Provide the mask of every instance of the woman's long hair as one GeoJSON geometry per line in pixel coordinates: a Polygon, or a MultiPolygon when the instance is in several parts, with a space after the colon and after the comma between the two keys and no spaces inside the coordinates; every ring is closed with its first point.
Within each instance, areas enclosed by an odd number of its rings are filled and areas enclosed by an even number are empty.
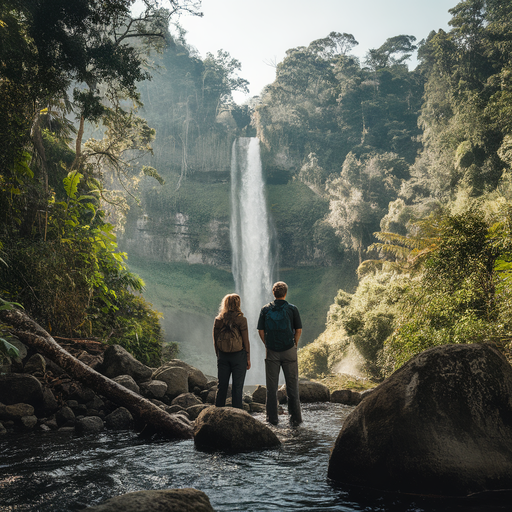
{"type": "Polygon", "coordinates": [[[223,327],[227,326],[231,330],[234,319],[242,312],[240,308],[241,302],[240,296],[236,294],[227,294],[222,300],[219,308],[219,312],[216,318],[222,321],[223,327]]]}

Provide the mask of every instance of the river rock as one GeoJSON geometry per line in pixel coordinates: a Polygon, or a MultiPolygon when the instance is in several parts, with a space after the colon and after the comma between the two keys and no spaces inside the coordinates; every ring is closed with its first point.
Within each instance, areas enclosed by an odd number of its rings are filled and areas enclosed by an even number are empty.
{"type": "Polygon", "coordinates": [[[167,386],[166,396],[172,399],[184,393],[188,393],[189,389],[188,380],[188,371],[181,367],[162,366],[153,372],[152,377],[155,380],[159,380],[165,382],[167,386]]]}
{"type": "Polygon", "coordinates": [[[112,345],[107,348],[104,353],[103,364],[99,367],[99,371],[109,378],[113,378],[122,375],[130,375],[137,382],[142,382],[148,380],[151,376],[152,370],[137,360],[128,352],[122,347],[118,345],[112,345]]]}
{"type": "Polygon", "coordinates": [[[95,392],[91,389],[77,382],[74,382],[72,388],[71,392],[68,396],[68,399],[72,399],[76,400],[80,403],[87,403],[93,400],[97,396],[95,392]]]}
{"type": "Polygon", "coordinates": [[[89,416],[87,417],[81,418],[76,421],[75,428],[76,432],[80,434],[89,434],[96,433],[100,432],[104,430],[104,423],[102,419],[98,416],[89,416]]]}
{"type": "Polygon", "coordinates": [[[329,461],[328,475],[331,479],[361,486],[411,493],[443,495],[465,495],[478,492],[512,488],[512,368],[501,353],[490,345],[471,344],[467,345],[446,345],[429,349],[410,360],[366,397],[347,419],[337,439],[329,461]]]}
{"type": "Polygon", "coordinates": [[[128,429],[132,426],[133,422],[133,417],[129,411],[124,407],[119,407],[111,413],[105,417],[105,424],[107,429],[120,430],[124,430],[128,429]]]}
{"type": "Polygon", "coordinates": [[[24,416],[20,418],[20,421],[23,428],[28,429],[32,429],[36,426],[38,421],[36,416],[35,415],[31,415],[29,416],[24,416]]]}
{"type": "Polygon", "coordinates": [[[361,401],[361,393],[346,389],[344,390],[336,390],[331,393],[330,397],[330,401],[334,403],[338,403],[346,405],[358,405],[361,401]]]}
{"type": "Polygon", "coordinates": [[[140,384],[140,388],[142,393],[147,397],[152,398],[160,398],[164,397],[167,391],[167,385],[165,382],[158,380],[150,380],[140,384]]]}
{"type": "Polygon", "coordinates": [[[19,421],[22,417],[26,416],[30,416],[34,415],[34,407],[28,404],[22,403],[6,405],[0,404],[0,420],[8,420],[19,421]]]}
{"type": "Polygon", "coordinates": [[[193,421],[197,418],[202,411],[207,408],[211,406],[207,404],[198,404],[188,407],[186,410],[190,420],[193,421]]]}
{"type": "Polygon", "coordinates": [[[208,379],[200,370],[185,362],[178,359],[174,359],[167,362],[165,366],[176,367],[180,367],[186,369],[188,373],[188,382],[189,390],[193,391],[196,386],[201,390],[205,389],[208,383],[208,379]]]}
{"type": "Polygon", "coordinates": [[[40,354],[36,353],[30,357],[24,366],[24,373],[33,374],[44,375],[46,372],[46,362],[44,357],[40,354]]]}
{"type": "Polygon", "coordinates": [[[27,374],[22,374],[14,373],[12,374],[0,375],[0,403],[8,405],[19,403],[23,403],[30,404],[36,408],[40,406],[43,400],[43,390],[41,384],[38,379],[31,375],[27,374]]]}
{"type": "Polygon", "coordinates": [[[140,389],[139,387],[133,378],[129,375],[120,375],[118,376],[113,378],[112,380],[135,393],[140,394],[140,389]]]}
{"type": "Polygon", "coordinates": [[[190,488],[182,488],[184,489],[154,490],[138,491],[115,497],[108,500],[103,504],[85,509],[91,512],[177,512],[183,511],[206,512],[214,512],[207,495],[201,491],[190,488]]]}
{"type": "Polygon", "coordinates": [[[201,400],[197,396],[192,393],[185,393],[180,395],[172,400],[171,405],[179,405],[185,409],[187,409],[194,405],[202,405],[201,400]]]}
{"type": "Polygon", "coordinates": [[[320,402],[326,402],[330,400],[330,391],[328,387],[320,383],[301,379],[299,382],[299,391],[300,401],[305,403],[320,402]]]}
{"type": "Polygon", "coordinates": [[[256,388],[252,394],[252,401],[260,404],[266,404],[266,386],[259,385],[258,384],[256,388]]]}
{"type": "Polygon", "coordinates": [[[221,450],[227,452],[240,452],[271,448],[279,446],[280,442],[276,435],[268,426],[257,420],[245,411],[229,407],[209,407],[200,413],[194,424],[194,440],[196,448],[206,450],[221,450]]]}
{"type": "Polygon", "coordinates": [[[43,388],[42,410],[43,414],[47,416],[52,414],[58,410],[59,405],[52,391],[48,388],[43,388]]]}
{"type": "Polygon", "coordinates": [[[168,406],[164,406],[163,408],[167,413],[171,414],[175,414],[185,410],[182,406],[176,404],[174,405],[168,406]]]}
{"type": "Polygon", "coordinates": [[[72,409],[68,406],[64,406],[56,412],[56,420],[59,427],[64,426],[73,426],[75,423],[75,415],[72,409]]]}

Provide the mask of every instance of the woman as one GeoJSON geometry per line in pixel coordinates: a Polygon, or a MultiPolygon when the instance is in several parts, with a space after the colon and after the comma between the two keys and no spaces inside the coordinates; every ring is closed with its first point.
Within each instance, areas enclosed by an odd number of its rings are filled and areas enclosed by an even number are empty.
{"type": "Polygon", "coordinates": [[[218,376],[218,387],[215,404],[218,407],[224,407],[226,400],[230,376],[232,375],[232,406],[238,408],[243,409],[242,399],[243,388],[246,372],[251,367],[250,356],[250,346],[248,334],[247,320],[240,309],[240,297],[236,294],[228,294],[222,300],[217,317],[215,319],[213,329],[213,338],[215,351],[217,356],[218,376]]]}

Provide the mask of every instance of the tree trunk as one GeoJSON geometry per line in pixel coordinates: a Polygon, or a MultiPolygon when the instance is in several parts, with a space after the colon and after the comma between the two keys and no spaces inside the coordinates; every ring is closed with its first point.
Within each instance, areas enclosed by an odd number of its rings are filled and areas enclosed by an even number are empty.
{"type": "Polygon", "coordinates": [[[75,358],[61,347],[45,330],[20,310],[12,309],[0,311],[0,320],[10,326],[13,334],[23,342],[47,357],[65,370],[72,377],[98,393],[119,405],[125,407],[137,418],[145,422],[150,429],[171,438],[192,438],[192,427],[178,416],[169,414],[158,407],[148,400],[131,391],[99,373],[75,358]]]}

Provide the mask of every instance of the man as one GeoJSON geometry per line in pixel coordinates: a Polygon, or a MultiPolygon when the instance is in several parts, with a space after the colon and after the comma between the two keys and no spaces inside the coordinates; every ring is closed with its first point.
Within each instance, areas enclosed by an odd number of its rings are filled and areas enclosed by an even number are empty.
{"type": "Polygon", "coordinates": [[[297,347],[302,331],[301,319],[297,307],[285,301],[289,287],[283,282],[276,282],[272,289],[275,300],[262,308],[260,314],[257,327],[259,335],[266,348],[266,357],[265,361],[267,396],[266,405],[267,422],[278,425],[278,406],[277,393],[280,369],[282,368],[284,374],[288,399],[288,410],[291,424],[296,426],[302,422],[299,394],[297,347]]]}

